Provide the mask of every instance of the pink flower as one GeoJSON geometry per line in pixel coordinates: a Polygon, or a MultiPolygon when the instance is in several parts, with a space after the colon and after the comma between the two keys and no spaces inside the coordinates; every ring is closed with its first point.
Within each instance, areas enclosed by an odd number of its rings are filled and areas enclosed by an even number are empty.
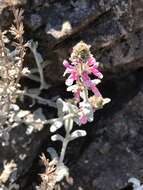
{"type": "Polygon", "coordinates": [[[103,76],[101,72],[99,72],[98,68],[97,70],[95,66],[91,66],[93,67],[89,67],[90,74],[91,73],[92,73],[97,77],[101,79],[103,78],[103,76]]]}
{"type": "Polygon", "coordinates": [[[64,77],[68,72],[70,74],[66,81],[66,85],[68,86],[72,85],[74,81],[78,80],[79,77],[76,69],[74,66],[70,65],[68,61],[66,60],[64,60],[63,64],[66,68],[65,72],[64,73],[64,77]]]}
{"type": "MultiPolygon", "coordinates": [[[[86,63],[87,67],[86,66],[84,70],[81,71],[80,69],[83,67],[78,67],[76,66],[80,64],[86,64],[79,61],[81,60],[74,60],[71,64],[66,60],[64,60],[63,65],[64,65],[66,69],[64,73],[64,77],[66,74],[70,74],[69,75],[65,83],[66,83],[67,86],[69,86],[73,85],[74,81],[76,82],[78,79],[78,81],[82,79],[84,85],[90,90],[97,96],[101,96],[101,95],[95,84],[92,81],[89,76],[89,74],[93,74],[97,77],[99,78],[103,78],[103,76],[101,72],[99,72],[98,67],[98,62],[96,62],[95,58],[91,55],[88,59],[86,63]]],[[[78,101],[80,101],[80,90],[78,89],[74,89],[76,90],[73,90],[75,98],[78,101]]]]}
{"type": "Polygon", "coordinates": [[[86,115],[84,114],[82,114],[79,118],[80,125],[81,124],[86,124],[88,121],[88,119],[86,115]]]}
{"type": "Polygon", "coordinates": [[[97,69],[99,64],[98,61],[97,63],[94,57],[90,56],[87,61],[87,65],[90,66],[94,66],[92,65],[96,66],[97,69]]]}
{"type": "Polygon", "coordinates": [[[88,88],[92,90],[93,93],[97,96],[101,96],[101,95],[98,89],[94,83],[93,83],[88,75],[88,74],[85,70],[83,73],[82,71],[82,76],[83,82],[88,88]]]}
{"type": "Polygon", "coordinates": [[[91,56],[88,60],[87,63],[88,67],[89,65],[88,72],[91,73],[92,73],[97,77],[101,79],[103,78],[103,76],[101,72],[99,72],[98,67],[99,63],[97,62],[96,62],[95,58],[91,56]]]}
{"type": "MultiPolygon", "coordinates": [[[[92,122],[94,119],[94,113],[98,107],[98,99],[99,101],[103,99],[101,94],[96,86],[100,81],[99,79],[102,79],[103,77],[102,73],[100,72],[98,68],[99,64],[90,52],[90,46],[84,43],[85,42],[81,42],[74,46],[74,47],[70,57],[69,62],[66,60],[64,60],[63,64],[65,68],[64,77],[67,73],[68,74],[68,78],[66,79],[67,91],[73,92],[74,96],[74,104],[71,103],[72,107],[73,105],[74,107],[73,113],[75,113],[74,120],[78,125],[85,124],[88,122],[92,122]],[[90,79],[90,75],[94,75],[95,80],[91,78],[90,79]],[[90,96],[90,92],[91,92],[95,95],[90,96]]],[[[99,103],[99,108],[101,107],[99,103]]]]}
{"type": "Polygon", "coordinates": [[[73,71],[74,67],[72,65],[71,66],[67,60],[64,60],[63,62],[63,66],[64,65],[66,69],[63,75],[65,76],[67,73],[71,73],[73,71]]]}

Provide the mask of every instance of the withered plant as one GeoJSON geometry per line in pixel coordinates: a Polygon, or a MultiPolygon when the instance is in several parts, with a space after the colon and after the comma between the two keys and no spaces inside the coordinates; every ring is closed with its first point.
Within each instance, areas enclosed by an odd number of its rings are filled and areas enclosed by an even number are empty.
{"type": "Polygon", "coordinates": [[[7,0],[6,2],[10,7],[12,11],[14,16],[14,20],[12,25],[9,30],[5,31],[0,30],[0,110],[1,108],[0,117],[0,129],[3,130],[1,129],[7,130],[10,126],[11,128],[11,122],[13,122],[12,118],[14,115],[14,111],[16,111],[20,108],[15,104],[18,93],[20,86],[19,81],[21,77],[23,68],[23,62],[26,51],[23,36],[24,32],[23,19],[23,10],[21,9],[15,8],[10,0],[9,1],[7,0]],[[7,34],[11,34],[13,38],[12,46],[9,47],[11,41],[7,38],[7,34]]]}

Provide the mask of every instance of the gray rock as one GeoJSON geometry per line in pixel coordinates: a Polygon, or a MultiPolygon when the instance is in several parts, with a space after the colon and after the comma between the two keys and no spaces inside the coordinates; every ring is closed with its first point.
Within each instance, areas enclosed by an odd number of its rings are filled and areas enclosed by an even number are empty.
{"type": "Polygon", "coordinates": [[[33,129],[31,133],[27,133],[28,128],[26,126],[22,125],[11,129],[9,133],[4,133],[4,134],[0,136],[0,164],[0,171],[1,175],[0,176],[0,185],[1,187],[1,183],[12,182],[23,176],[26,172],[28,172],[41,147],[43,143],[43,140],[47,138],[48,131],[48,127],[43,127],[40,131],[38,130],[33,129]],[[7,168],[11,168],[9,170],[5,169],[7,168]]]}
{"type": "Polygon", "coordinates": [[[95,135],[94,141],[84,153],[82,157],[74,167],[71,173],[74,180],[75,185],[70,189],[77,189],[79,186],[85,190],[90,190],[94,189],[99,190],[112,190],[124,188],[127,184],[130,177],[135,177],[142,180],[143,171],[142,167],[143,157],[143,146],[142,148],[143,140],[142,136],[143,134],[143,87],[138,94],[131,100],[119,111],[106,119],[103,116],[100,120],[98,124],[98,128],[95,135]]]}
{"type": "Polygon", "coordinates": [[[92,46],[92,52],[101,63],[101,70],[107,73],[106,77],[107,76],[111,77],[119,73],[124,75],[126,73],[137,69],[138,68],[143,66],[143,26],[143,8],[143,1],[129,1],[125,0],[121,1],[117,0],[111,0],[107,1],[105,0],[91,1],[93,0],[86,1],[83,0],[79,1],[73,1],[62,3],[65,1],[56,1],[53,3],[49,3],[49,7],[41,9],[41,15],[44,17],[43,22],[46,26],[32,37],[40,41],[41,51],[45,57],[50,64],[45,68],[45,73],[47,80],[54,81],[58,82],[62,78],[56,76],[60,76],[64,69],[62,63],[63,59],[68,58],[72,48],[75,44],[81,40],[83,40],[88,43],[92,46]],[[54,76],[49,74],[55,68],[61,68],[56,71],[54,76]],[[45,52],[48,54],[44,54],[44,50],[48,50],[45,52]]]}
{"type": "MultiPolygon", "coordinates": [[[[88,43],[92,46],[92,52],[101,63],[101,70],[106,72],[106,76],[113,77],[116,73],[125,74],[138,68],[143,66],[143,4],[142,0],[102,0],[87,0],[89,1],[81,0],[77,1],[73,0],[67,1],[64,0],[60,1],[55,0],[53,1],[48,0],[44,1],[40,0],[35,0],[33,1],[27,1],[24,7],[25,13],[25,20],[26,36],[39,42],[40,50],[45,60],[49,63],[45,69],[45,77],[51,82],[57,83],[62,80],[63,80],[61,76],[64,71],[62,64],[63,59],[68,58],[72,48],[76,43],[82,40],[88,43]]],[[[4,11],[0,21],[2,26],[9,24],[10,20],[10,15],[4,11]]]]}
{"type": "Polygon", "coordinates": [[[42,24],[42,17],[41,19],[40,15],[36,14],[32,14],[30,18],[29,26],[30,26],[32,30],[35,30],[39,28],[42,24]]]}

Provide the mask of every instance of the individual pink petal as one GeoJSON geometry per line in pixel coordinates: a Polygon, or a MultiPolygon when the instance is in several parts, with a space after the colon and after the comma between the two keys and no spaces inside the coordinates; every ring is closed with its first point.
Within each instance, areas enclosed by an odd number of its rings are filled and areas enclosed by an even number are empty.
{"type": "Polygon", "coordinates": [[[67,67],[70,65],[68,61],[66,60],[64,60],[63,63],[64,66],[67,67]]]}
{"type": "Polygon", "coordinates": [[[88,121],[88,119],[86,115],[84,114],[82,114],[79,118],[80,125],[81,124],[86,124],[88,121]]]}
{"type": "Polygon", "coordinates": [[[97,96],[101,96],[101,95],[98,89],[94,83],[93,83],[89,77],[87,72],[83,72],[82,74],[82,78],[85,85],[92,90],[93,93],[97,96]]]}
{"type": "Polygon", "coordinates": [[[66,74],[70,74],[69,79],[67,79],[66,84],[68,84],[68,86],[72,83],[74,83],[70,81],[73,81],[78,80],[78,74],[75,67],[69,64],[70,63],[66,60],[64,60],[63,64],[66,68],[66,69],[63,75],[64,77],[66,74]]]}
{"type": "Polygon", "coordinates": [[[75,69],[74,66],[73,66],[70,64],[69,63],[67,60],[64,60],[63,64],[69,72],[70,71],[71,71],[75,69]]]}
{"type": "Polygon", "coordinates": [[[74,80],[78,80],[78,75],[76,70],[73,70],[71,73],[71,75],[73,79],[74,80]]]}
{"type": "Polygon", "coordinates": [[[96,62],[95,58],[91,56],[91,57],[88,58],[87,62],[88,66],[93,66],[94,65],[97,69],[98,65],[98,62],[96,62]]]}
{"type": "Polygon", "coordinates": [[[70,69],[74,69],[75,68],[71,65],[69,63],[66,59],[65,61],[64,59],[63,64],[65,67],[70,69]]]}
{"type": "Polygon", "coordinates": [[[89,68],[90,72],[94,74],[96,76],[101,79],[103,78],[103,76],[101,72],[99,72],[99,70],[93,66],[94,67],[91,67],[89,68]]]}
{"type": "Polygon", "coordinates": [[[63,64],[66,68],[66,69],[63,75],[64,77],[67,73],[71,73],[75,68],[71,65],[69,63],[66,59],[65,61],[64,59],[63,64]]]}
{"type": "Polygon", "coordinates": [[[71,86],[72,85],[74,81],[78,80],[78,75],[76,71],[77,70],[72,70],[67,80],[66,79],[66,84],[67,86],[71,86]]]}
{"type": "Polygon", "coordinates": [[[102,96],[95,84],[93,84],[92,82],[90,87],[92,91],[97,97],[102,96]]]}
{"type": "Polygon", "coordinates": [[[83,71],[81,75],[84,83],[87,87],[90,87],[91,83],[91,81],[89,77],[87,72],[85,70],[84,73],[83,71]]]}

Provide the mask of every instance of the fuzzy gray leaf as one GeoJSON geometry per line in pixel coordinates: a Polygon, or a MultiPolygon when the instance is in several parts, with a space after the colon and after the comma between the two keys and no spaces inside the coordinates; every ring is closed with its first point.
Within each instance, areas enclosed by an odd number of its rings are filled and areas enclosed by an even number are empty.
{"type": "Polygon", "coordinates": [[[52,160],[55,159],[57,159],[58,161],[59,157],[57,152],[53,147],[49,147],[48,149],[47,147],[47,151],[50,155],[52,160]]]}
{"type": "Polygon", "coordinates": [[[77,130],[73,132],[70,137],[70,141],[71,141],[77,138],[81,137],[86,136],[87,132],[86,134],[86,131],[82,130],[77,130]]]}
{"type": "Polygon", "coordinates": [[[58,130],[58,129],[62,127],[63,124],[62,121],[58,120],[56,121],[52,124],[50,128],[50,132],[54,132],[58,130]]]}
{"type": "Polygon", "coordinates": [[[64,123],[65,128],[66,132],[70,132],[72,130],[73,126],[73,119],[71,117],[70,119],[66,119],[64,123]]]}
{"type": "Polygon", "coordinates": [[[58,112],[58,117],[63,117],[63,102],[61,98],[58,98],[56,104],[57,104],[58,112]]]}
{"type": "Polygon", "coordinates": [[[60,135],[60,134],[56,134],[52,136],[51,139],[53,141],[59,141],[63,142],[64,139],[63,136],[60,135]]]}

